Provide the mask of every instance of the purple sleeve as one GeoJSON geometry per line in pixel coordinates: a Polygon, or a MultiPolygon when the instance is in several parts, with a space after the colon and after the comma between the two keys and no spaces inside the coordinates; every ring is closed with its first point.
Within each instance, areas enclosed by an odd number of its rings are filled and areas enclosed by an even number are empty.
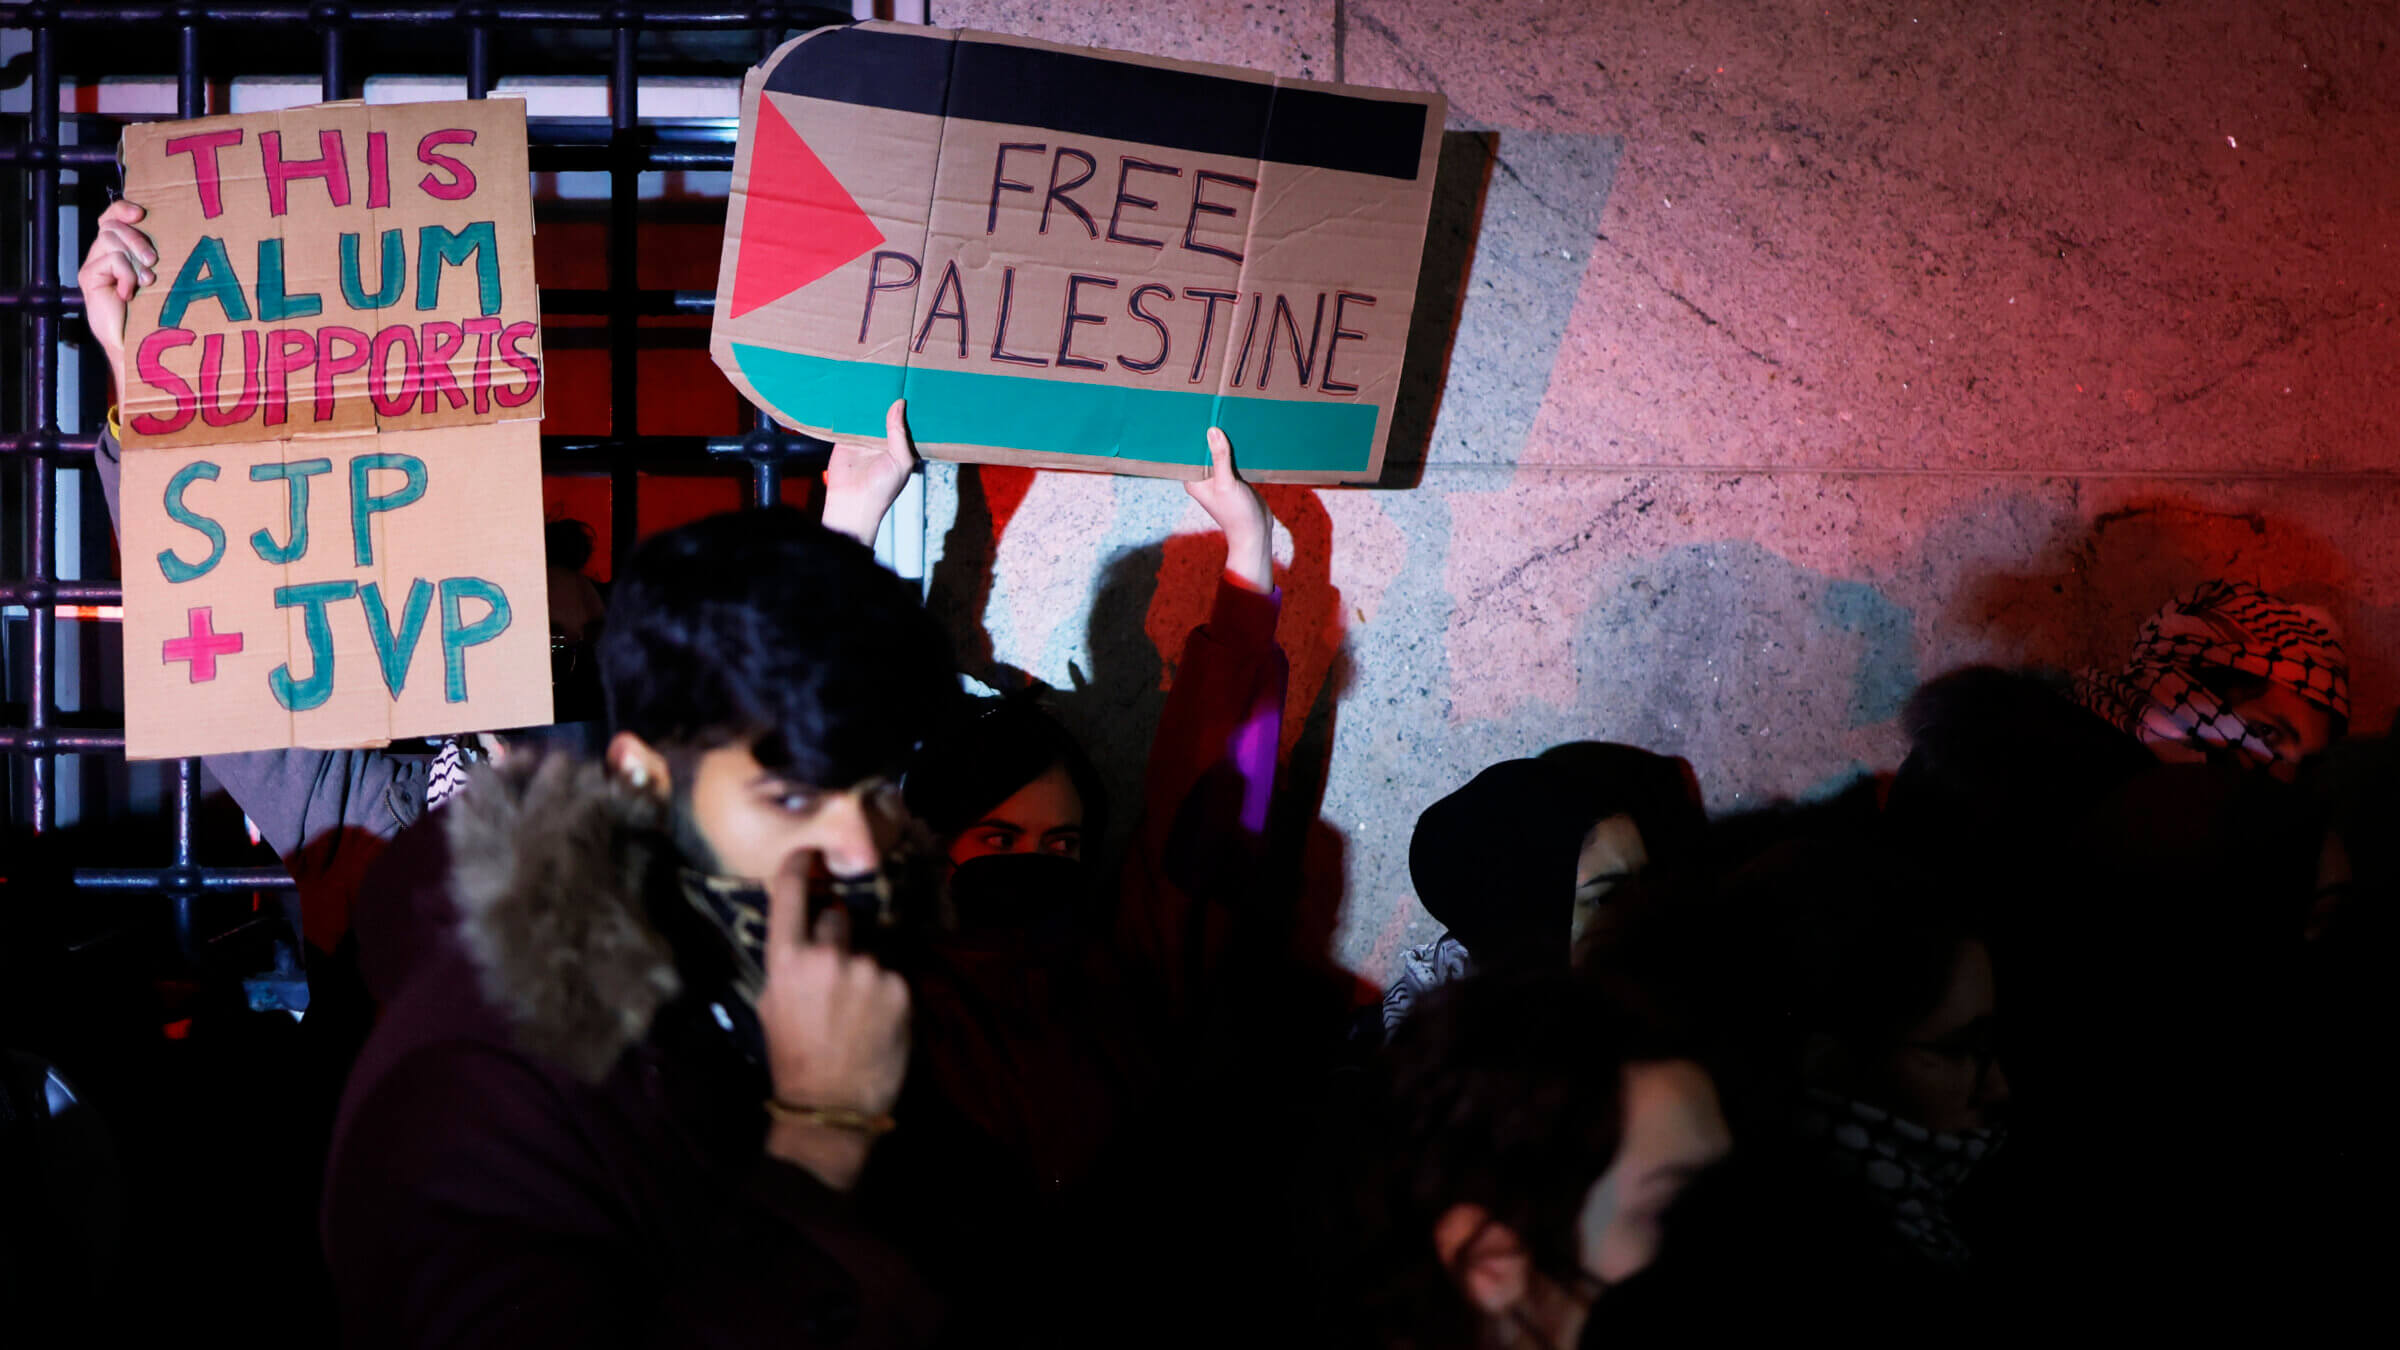
{"type": "Polygon", "coordinates": [[[1289,664],[1274,638],[1281,593],[1259,593],[1220,579],[1209,622],[1190,634],[1156,732],[1147,769],[1143,818],[1128,865],[1120,917],[1130,952],[1152,968],[1171,998],[1181,1002],[1209,966],[1227,937],[1228,909],[1254,890],[1266,851],[1268,816],[1276,781],[1289,664]]]}

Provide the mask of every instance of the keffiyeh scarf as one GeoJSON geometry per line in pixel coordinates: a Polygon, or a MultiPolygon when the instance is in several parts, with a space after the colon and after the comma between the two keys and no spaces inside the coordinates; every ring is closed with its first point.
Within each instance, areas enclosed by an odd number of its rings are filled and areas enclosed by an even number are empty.
{"type": "Polygon", "coordinates": [[[2256,766],[2279,758],[2266,736],[2231,709],[2203,681],[2204,672],[2223,671],[2270,681],[2345,720],[2350,712],[2346,653],[2337,626],[2323,610],[2286,601],[2247,582],[2208,581],[2163,607],[2144,624],[2127,667],[2117,674],[2088,668],[2076,678],[2077,701],[2170,760],[2197,760],[2229,752],[2256,766]]]}
{"type": "Polygon", "coordinates": [[[1959,1132],[1936,1132],[1868,1104],[1813,1089],[1809,1091],[1798,1122],[1802,1136],[1818,1146],[1823,1160],[1839,1175],[1860,1185],[1887,1219],[1894,1234],[1910,1248],[1937,1264],[1956,1269],[1969,1263],[1972,1254],[1952,1222],[1948,1203],[1970,1173],[2000,1147],[2005,1135],[1999,1127],[1959,1132]]]}
{"type": "Polygon", "coordinates": [[[1435,941],[1409,949],[1404,953],[1400,976],[1387,990],[1381,1008],[1382,1023],[1387,1038],[1395,1033],[1425,994],[1435,987],[1465,978],[1473,972],[1473,963],[1465,946],[1450,934],[1445,933],[1435,941]]]}
{"type": "Polygon", "coordinates": [[[447,737],[429,767],[427,782],[425,807],[428,812],[439,807],[467,786],[469,769],[492,760],[479,735],[447,737]]]}

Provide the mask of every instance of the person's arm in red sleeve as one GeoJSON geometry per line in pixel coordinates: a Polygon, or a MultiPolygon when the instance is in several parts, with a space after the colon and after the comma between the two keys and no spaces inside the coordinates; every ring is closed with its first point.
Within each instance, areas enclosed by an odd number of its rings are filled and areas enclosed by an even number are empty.
{"type": "Polygon", "coordinates": [[[1120,921],[1129,954],[1150,967],[1174,1006],[1186,1006],[1224,945],[1243,894],[1257,890],[1280,745],[1289,664],[1274,638],[1281,597],[1272,584],[1272,517],[1255,491],[1235,474],[1230,445],[1221,431],[1210,429],[1211,474],[1186,486],[1225,534],[1229,553],[1208,622],[1189,635],[1153,740],[1145,778],[1144,812],[1127,865],[1120,921]]]}

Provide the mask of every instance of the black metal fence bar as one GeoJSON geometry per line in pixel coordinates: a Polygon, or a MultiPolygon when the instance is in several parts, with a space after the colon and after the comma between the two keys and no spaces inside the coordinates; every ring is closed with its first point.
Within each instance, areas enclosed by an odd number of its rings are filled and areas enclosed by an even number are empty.
{"type": "Polygon", "coordinates": [[[186,23],[178,29],[178,116],[185,120],[205,114],[205,86],[201,70],[199,30],[196,25],[186,23]]]}
{"type": "Polygon", "coordinates": [[[322,34],[323,49],[321,83],[321,97],[326,101],[336,101],[346,97],[345,30],[339,22],[326,22],[322,34]]]}
{"type": "Polygon", "coordinates": [[[250,3],[103,3],[98,0],[38,0],[11,10],[10,26],[28,28],[136,23],[193,24],[222,27],[281,24],[374,26],[381,25],[604,29],[634,26],[658,29],[733,30],[776,27],[799,27],[849,21],[850,14],[811,3],[709,3],[704,0],[644,0],[640,3],[534,4],[478,3],[424,4],[345,4],[311,0],[254,0],[250,3]]]}
{"type": "Polygon", "coordinates": [[[0,581],[0,604],[47,606],[61,604],[76,605],[119,604],[122,596],[120,584],[113,582],[54,581],[0,581]]]}
{"type": "MultiPolygon", "coordinates": [[[[56,487],[51,454],[41,447],[56,437],[58,314],[38,307],[30,315],[28,383],[22,416],[37,442],[24,461],[26,484],[25,581],[34,588],[47,588],[54,580],[56,487]]],[[[54,284],[58,274],[57,208],[60,170],[56,160],[32,166],[26,280],[28,286],[54,284]]],[[[26,733],[44,739],[52,721],[55,610],[45,606],[28,609],[26,733]]],[[[33,144],[57,147],[59,90],[54,33],[39,28],[32,34],[33,62],[29,132],[33,144]]],[[[36,749],[29,766],[28,824],[36,831],[49,829],[54,819],[53,756],[36,749]]]]}
{"type": "MultiPolygon", "coordinates": [[[[639,372],[638,367],[639,314],[634,293],[638,288],[639,168],[634,137],[638,123],[637,30],[622,25],[614,30],[610,80],[611,154],[608,244],[610,427],[613,438],[638,437],[639,372]]],[[[637,468],[625,455],[612,456],[610,479],[612,567],[621,568],[629,558],[638,534],[637,468]]]]}
{"type": "Polygon", "coordinates": [[[220,868],[202,869],[150,868],[102,868],[76,869],[72,875],[76,888],[88,890],[192,890],[242,892],[260,890],[286,890],[296,888],[288,873],[278,868],[220,868]]]}
{"type": "MultiPolygon", "coordinates": [[[[83,308],[78,288],[54,284],[0,289],[0,310],[47,313],[61,318],[83,318],[83,308]]],[[[645,316],[705,316],[713,313],[716,297],[714,291],[649,289],[633,291],[630,298],[635,314],[645,316]]],[[[601,316],[614,314],[619,297],[610,290],[542,288],[542,312],[552,315],[601,316]]]]}
{"type": "Polygon", "coordinates": [[[487,97],[491,87],[491,28],[478,22],[469,29],[468,62],[468,98],[479,99],[487,97]]]}
{"type": "MultiPolygon", "coordinates": [[[[734,158],[729,134],[718,145],[657,137],[660,128],[640,128],[632,154],[637,169],[730,170],[734,158]]],[[[543,123],[536,121],[529,149],[530,166],[535,172],[604,171],[614,168],[611,146],[568,137],[543,135],[543,123]]],[[[26,144],[0,145],[0,166],[35,168],[50,166],[74,169],[110,169],[117,163],[114,146],[43,147],[26,144]]]]}
{"type": "Polygon", "coordinates": [[[0,749],[30,755],[47,755],[57,753],[96,753],[123,751],[125,733],[120,729],[75,730],[39,730],[11,728],[0,730],[0,749]]]}
{"type": "MultiPolygon", "coordinates": [[[[601,467],[588,462],[595,456],[622,455],[638,468],[664,472],[702,470],[730,455],[751,458],[770,456],[796,467],[821,467],[830,445],[805,435],[784,431],[769,425],[738,437],[671,436],[609,437],[544,436],[542,442],[546,466],[580,472],[601,467]]],[[[29,460],[37,455],[56,461],[77,462],[95,453],[98,437],[32,433],[0,435],[0,455],[29,460]]],[[[32,584],[28,579],[0,580],[0,587],[32,584]]]]}
{"type": "Polygon", "coordinates": [[[79,290],[52,283],[47,285],[36,283],[21,288],[0,290],[0,308],[39,311],[63,317],[81,317],[82,308],[79,290]]]}
{"type": "Polygon", "coordinates": [[[97,435],[71,436],[58,434],[54,429],[0,435],[0,453],[64,457],[90,454],[97,448],[97,435]]]}

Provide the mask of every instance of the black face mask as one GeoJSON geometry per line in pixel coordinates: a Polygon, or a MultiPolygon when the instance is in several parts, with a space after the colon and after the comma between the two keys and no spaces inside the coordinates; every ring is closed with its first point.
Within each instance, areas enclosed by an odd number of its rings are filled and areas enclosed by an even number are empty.
{"type": "Polygon", "coordinates": [[[949,895],[962,932],[970,934],[1012,934],[1033,937],[1056,937],[1070,932],[1089,910],[1089,871],[1082,861],[1051,854],[1004,854],[975,858],[956,866],[950,878],[949,895]]]}

